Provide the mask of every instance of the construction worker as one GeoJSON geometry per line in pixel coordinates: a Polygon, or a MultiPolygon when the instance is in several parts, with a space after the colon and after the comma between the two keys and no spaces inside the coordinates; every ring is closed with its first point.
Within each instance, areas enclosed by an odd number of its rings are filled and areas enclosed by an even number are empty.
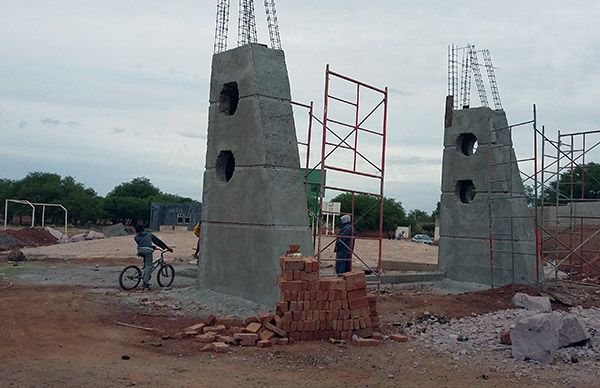
{"type": "Polygon", "coordinates": [[[352,227],[351,216],[349,215],[343,215],[341,218],[341,224],[340,231],[335,243],[334,251],[336,254],[336,264],[335,269],[337,275],[340,275],[351,270],[351,265],[352,253],[354,245],[354,228],[352,227]]]}
{"type": "Polygon", "coordinates": [[[199,223],[197,223],[194,227],[194,235],[196,236],[197,240],[197,244],[195,252],[193,256],[197,260],[199,259],[200,239],[200,235],[201,227],[199,223]]]}
{"type": "Polygon", "coordinates": [[[168,250],[169,252],[173,252],[173,249],[171,248],[158,238],[151,233],[144,231],[143,225],[139,224],[135,228],[136,234],[134,239],[137,244],[137,255],[143,258],[144,262],[143,273],[143,285],[144,291],[150,291],[150,286],[149,281],[151,276],[153,260],[153,252],[154,250],[153,243],[160,248],[168,250]]]}

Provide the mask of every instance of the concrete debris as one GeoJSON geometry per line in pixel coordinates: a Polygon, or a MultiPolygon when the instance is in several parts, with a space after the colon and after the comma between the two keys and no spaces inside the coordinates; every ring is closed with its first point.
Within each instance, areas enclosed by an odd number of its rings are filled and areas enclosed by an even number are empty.
{"type": "Polygon", "coordinates": [[[102,239],[104,238],[104,234],[97,232],[93,231],[89,231],[85,236],[85,240],[91,240],[102,239]]]}
{"type": "Polygon", "coordinates": [[[102,234],[106,237],[115,237],[124,236],[132,234],[132,233],[131,229],[125,226],[121,223],[119,223],[106,227],[102,229],[102,234]]]}
{"type": "Polygon", "coordinates": [[[542,313],[545,312],[552,312],[550,301],[548,297],[537,297],[518,292],[514,296],[512,300],[514,305],[529,310],[542,313]]]}
{"type": "MultiPolygon", "coordinates": [[[[482,352],[491,351],[504,357],[507,362],[513,361],[522,367],[522,361],[512,358],[512,347],[498,342],[502,332],[510,331],[516,327],[516,323],[525,318],[541,314],[525,309],[511,309],[495,311],[491,313],[451,320],[444,324],[429,321],[417,322],[404,328],[404,334],[410,337],[412,342],[427,349],[436,349],[451,355],[453,359],[479,359],[482,352]],[[469,341],[461,342],[457,340],[460,335],[468,337],[469,341]]],[[[572,325],[571,318],[562,318],[563,323],[558,326],[558,341],[554,359],[570,363],[573,357],[578,360],[600,360],[600,308],[583,309],[582,307],[575,307],[566,312],[557,312],[542,314],[543,315],[576,317],[579,322],[590,336],[589,340],[581,342],[572,342],[571,346],[561,347],[560,336],[560,331],[563,326],[565,332],[573,329],[567,329],[572,325]]]]}
{"type": "Polygon", "coordinates": [[[64,234],[57,230],[53,228],[49,227],[45,227],[44,229],[53,236],[56,240],[60,240],[64,235],[64,234]]]}
{"type": "Polygon", "coordinates": [[[8,254],[7,259],[9,261],[19,262],[26,261],[26,257],[23,252],[19,249],[14,249],[8,254]]]}
{"type": "Polygon", "coordinates": [[[517,322],[515,328],[511,330],[512,353],[514,358],[518,360],[534,360],[543,363],[550,363],[554,360],[554,356],[559,346],[560,315],[554,314],[539,314],[525,318],[517,322]]]}
{"type": "Polygon", "coordinates": [[[83,234],[78,234],[73,236],[70,238],[70,242],[78,242],[85,241],[86,234],[81,233],[83,234]]]}
{"type": "Polygon", "coordinates": [[[575,345],[583,344],[590,340],[591,336],[584,326],[580,319],[574,314],[569,314],[571,315],[564,316],[561,323],[562,323],[559,332],[559,347],[565,347],[575,345]]]}

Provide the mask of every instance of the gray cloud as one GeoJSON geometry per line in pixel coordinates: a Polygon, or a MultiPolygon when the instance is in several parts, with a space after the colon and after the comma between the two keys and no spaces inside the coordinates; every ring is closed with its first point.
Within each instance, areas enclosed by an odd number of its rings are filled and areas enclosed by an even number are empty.
{"type": "Polygon", "coordinates": [[[396,88],[392,87],[390,87],[389,86],[388,91],[393,94],[397,94],[403,96],[412,96],[413,94],[413,93],[396,88]]]}
{"type": "Polygon", "coordinates": [[[181,131],[177,133],[177,134],[182,137],[198,139],[206,139],[206,134],[200,133],[191,132],[185,131],[181,131]]]}
{"type": "Polygon", "coordinates": [[[28,122],[24,120],[22,120],[18,123],[18,127],[21,129],[27,126],[28,124],[28,122]]]}
{"type": "Polygon", "coordinates": [[[122,128],[119,128],[113,127],[111,133],[116,134],[121,134],[126,132],[126,130],[122,128]]]}
{"type": "Polygon", "coordinates": [[[47,117],[39,122],[45,125],[53,127],[61,126],[65,126],[72,127],[81,126],[81,123],[80,123],[76,121],[62,121],[51,117],[47,117]]]}
{"type": "Polygon", "coordinates": [[[415,166],[419,165],[424,166],[424,165],[431,166],[441,166],[442,161],[440,157],[430,157],[408,156],[394,156],[386,158],[386,162],[389,164],[404,166],[415,166]]]}
{"type": "Polygon", "coordinates": [[[54,126],[54,127],[59,125],[63,123],[62,122],[58,120],[51,118],[46,118],[42,120],[39,121],[43,124],[49,126],[54,126]]]}

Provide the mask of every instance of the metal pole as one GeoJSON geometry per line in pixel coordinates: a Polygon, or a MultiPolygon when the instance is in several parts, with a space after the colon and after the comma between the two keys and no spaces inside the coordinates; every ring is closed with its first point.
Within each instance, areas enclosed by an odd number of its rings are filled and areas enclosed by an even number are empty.
{"type": "Polygon", "coordinates": [[[540,243],[538,225],[538,170],[537,157],[538,159],[537,150],[537,121],[536,106],[534,103],[533,108],[533,134],[534,156],[534,218],[535,226],[534,224],[535,240],[536,247],[535,245],[536,277],[536,282],[540,281],[539,280],[539,262],[540,254],[539,245],[540,243]]]}
{"type": "Polygon", "coordinates": [[[319,207],[317,223],[318,244],[317,255],[317,260],[320,261],[321,245],[320,219],[322,215],[323,202],[325,191],[325,187],[324,176],[325,172],[326,144],[327,125],[328,103],[329,75],[329,64],[326,65],[325,82],[324,100],[323,123],[323,128],[321,154],[321,159],[320,190],[319,207]]]}
{"type": "Polygon", "coordinates": [[[7,230],[7,223],[8,211],[8,207],[9,199],[5,200],[5,204],[4,221],[4,230],[7,230]]]}
{"type": "Polygon", "coordinates": [[[383,130],[382,149],[381,170],[380,193],[381,196],[380,201],[380,216],[379,239],[378,264],[377,267],[378,273],[381,273],[382,267],[382,247],[384,210],[384,203],[385,199],[384,194],[384,186],[385,164],[386,148],[387,126],[388,95],[388,88],[386,85],[384,96],[385,100],[384,104],[383,121],[383,130]]]}
{"type": "Polygon", "coordinates": [[[42,205],[42,216],[41,223],[42,229],[45,225],[45,210],[46,206],[44,205],[42,205]]]}

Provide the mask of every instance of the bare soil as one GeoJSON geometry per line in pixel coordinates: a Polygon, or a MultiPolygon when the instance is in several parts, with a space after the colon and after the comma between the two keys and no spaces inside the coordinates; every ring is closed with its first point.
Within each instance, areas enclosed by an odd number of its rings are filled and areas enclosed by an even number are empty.
{"type": "MultiPolygon", "coordinates": [[[[264,349],[232,347],[228,353],[201,352],[201,345],[189,339],[173,339],[175,333],[199,320],[211,311],[177,314],[170,307],[156,309],[124,302],[127,298],[117,289],[116,276],[124,264],[136,261],[131,236],[127,237],[35,248],[45,260],[18,265],[0,263],[0,301],[0,386],[30,387],[47,386],[75,387],[156,386],[205,386],[232,387],[247,386],[384,387],[441,387],[485,386],[496,387],[564,385],[584,386],[587,380],[577,378],[588,374],[581,364],[561,364],[543,369],[514,365],[497,354],[486,352],[475,362],[421,347],[412,338],[405,344],[388,340],[373,348],[315,342],[272,347],[264,349]],[[152,328],[152,332],[116,325],[117,321],[152,328]],[[97,256],[85,256],[87,248],[97,256]],[[56,248],[71,256],[64,258],[56,248]]],[[[468,294],[439,294],[426,288],[394,289],[380,297],[378,306],[384,334],[402,332],[405,326],[427,313],[456,318],[512,307],[510,300],[516,291],[538,294],[538,290],[523,286],[512,286],[468,294]]],[[[595,287],[570,285],[549,290],[563,300],[584,300],[587,307],[600,305],[600,295],[595,287]]],[[[173,261],[177,272],[176,286],[193,284],[193,268],[184,259],[173,261]]],[[[189,242],[195,242],[184,233],[160,235],[185,258],[189,242]]],[[[154,290],[151,295],[160,300],[161,290],[154,290]]],[[[554,306],[563,309],[564,305],[555,299],[554,306]]]]}
{"type": "MultiPolygon", "coordinates": [[[[415,347],[413,343],[395,343],[388,341],[374,348],[360,348],[350,345],[334,345],[323,342],[307,343],[261,349],[257,348],[233,348],[227,354],[200,352],[201,345],[189,340],[162,339],[195,321],[192,317],[175,319],[167,315],[142,315],[134,309],[118,304],[108,296],[85,288],[64,286],[59,287],[17,286],[0,290],[0,357],[3,361],[0,376],[3,386],[83,386],[106,387],[137,385],[148,386],[307,386],[325,387],[370,386],[484,386],[545,385],[558,380],[561,376],[554,371],[517,377],[509,372],[490,372],[492,364],[471,365],[415,347]],[[156,328],[153,332],[115,325],[116,320],[156,328]]],[[[391,312],[404,309],[397,301],[382,301],[382,311],[391,312]]],[[[436,304],[444,304],[441,299],[436,304]]]]}

